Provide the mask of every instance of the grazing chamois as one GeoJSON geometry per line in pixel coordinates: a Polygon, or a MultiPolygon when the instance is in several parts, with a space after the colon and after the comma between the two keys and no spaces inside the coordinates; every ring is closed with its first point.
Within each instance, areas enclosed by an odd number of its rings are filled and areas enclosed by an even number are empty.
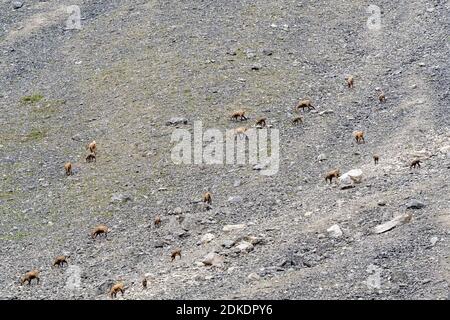
{"type": "Polygon", "coordinates": [[[171,254],[171,261],[173,261],[176,259],[176,255],[177,257],[178,255],[181,260],[181,249],[178,249],[174,250],[171,254]]]}
{"type": "Polygon", "coordinates": [[[364,132],[362,131],[357,131],[353,132],[353,135],[357,143],[361,143],[359,142],[365,143],[364,136],[364,132]]]}
{"type": "Polygon", "coordinates": [[[87,148],[88,149],[89,149],[91,153],[96,154],[97,146],[95,139],[93,142],[92,140],[91,144],[90,142],[87,148]]]}
{"type": "Polygon", "coordinates": [[[159,227],[161,225],[162,221],[160,216],[159,215],[155,217],[154,221],[154,225],[155,227],[159,227]]]}
{"type": "Polygon", "coordinates": [[[305,100],[300,100],[296,107],[296,109],[300,109],[305,110],[307,108],[308,110],[312,109],[316,109],[315,108],[312,104],[311,100],[307,99],[303,99],[305,100]]]}
{"type": "Polygon", "coordinates": [[[348,88],[353,88],[354,84],[354,79],[353,75],[351,75],[345,78],[345,79],[347,82],[348,88]]]}
{"type": "Polygon", "coordinates": [[[377,165],[379,161],[379,155],[375,154],[373,156],[374,164],[377,165]]]}
{"type": "Polygon", "coordinates": [[[410,169],[416,168],[416,167],[420,168],[421,167],[420,163],[421,165],[421,161],[420,159],[416,159],[412,161],[410,165],[410,169]]]}
{"type": "Polygon", "coordinates": [[[292,122],[293,122],[294,125],[298,125],[299,123],[303,123],[303,121],[302,117],[298,116],[299,117],[295,117],[292,122]]]}
{"type": "Polygon", "coordinates": [[[330,181],[330,185],[332,183],[332,179],[334,178],[336,179],[340,177],[340,171],[339,169],[335,169],[335,170],[330,171],[326,174],[325,179],[326,182],[330,181]]]}
{"type": "Polygon", "coordinates": [[[111,287],[110,294],[111,298],[113,298],[117,297],[117,293],[120,292],[121,292],[123,297],[125,290],[123,282],[119,282],[115,284],[111,287]]]}
{"type": "Polygon", "coordinates": [[[71,162],[67,162],[64,166],[65,172],[67,176],[69,176],[73,174],[72,169],[72,164],[71,162]]]}
{"type": "Polygon", "coordinates": [[[261,118],[256,121],[256,126],[258,126],[262,128],[266,126],[266,120],[268,119],[264,118],[261,118]]]}
{"type": "Polygon", "coordinates": [[[381,88],[377,88],[375,89],[378,95],[378,99],[380,103],[382,103],[386,101],[386,98],[384,93],[381,88]]]}
{"type": "Polygon", "coordinates": [[[202,202],[203,200],[203,202],[208,204],[211,205],[212,201],[212,196],[210,192],[207,192],[203,194],[202,202]]]}
{"type": "Polygon", "coordinates": [[[87,155],[85,159],[87,163],[96,162],[96,155],[93,153],[89,153],[91,154],[87,155]]]}
{"type": "Polygon", "coordinates": [[[242,121],[242,120],[246,120],[248,119],[245,115],[246,110],[237,110],[239,111],[234,111],[231,115],[231,119],[234,120],[238,120],[238,119],[242,121]]]}
{"type": "Polygon", "coordinates": [[[29,286],[31,284],[31,280],[36,279],[38,285],[40,281],[39,275],[39,271],[37,270],[34,270],[27,272],[21,280],[21,285],[23,285],[27,281],[29,286]]]}
{"type": "Polygon", "coordinates": [[[67,259],[71,257],[70,256],[66,256],[62,255],[63,256],[58,256],[56,257],[54,262],[52,266],[52,267],[56,267],[56,266],[60,267],[64,266],[64,264],[68,265],[67,259]]]}
{"type": "Polygon", "coordinates": [[[92,232],[91,235],[91,236],[94,240],[98,235],[103,234],[104,234],[106,238],[109,231],[108,227],[104,225],[99,225],[95,227],[92,232]]]}

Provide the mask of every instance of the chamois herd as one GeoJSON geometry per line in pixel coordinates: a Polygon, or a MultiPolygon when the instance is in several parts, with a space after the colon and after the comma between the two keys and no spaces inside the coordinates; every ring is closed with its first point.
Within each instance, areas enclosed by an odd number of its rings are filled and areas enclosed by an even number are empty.
{"type": "MultiPolygon", "coordinates": [[[[20,280],[21,285],[28,283],[29,286],[34,278],[38,285],[40,280],[39,276],[40,271],[36,269],[26,273],[20,280]]],[[[95,140],[87,145],[86,149],[89,150],[89,154],[84,158],[87,163],[96,162],[97,148],[97,144],[95,140]]],[[[106,238],[109,231],[108,227],[104,225],[99,225],[94,228],[90,234],[91,238],[94,239],[101,236],[106,238]]],[[[116,297],[119,292],[124,296],[125,288],[124,284],[121,280],[112,285],[109,291],[110,298],[116,297]]],[[[295,107],[295,111],[304,110],[314,110],[315,108],[310,99],[302,99],[295,107]]],[[[337,181],[341,174],[339,169],[335,169],[326,173],[325,178],[325,182],[332,184],[333,177],[337,181]]],[[[52,267],[62,267],[69,264],[67,260],[71,256],[57,256],[53,262],[52,267]]],[[[245,116],[245,110],[237,110],[231,114],[231,120],[238,121],[247,121],[249,118],[245,116]]],[[[354,131],[353,136],[357,144],[365,143],[364,135],[364,131],[354,131]]],[[[208,207],[212,204],[212,195],[209,191],[203,194],[202,200],[193,203],[201,202],[205,203],[208,207]]],[[[263,128],[267,126],[267,117],[257,118],[255,125],[256,128],[263,128]]],[[[384,103],[386,99],[384,92],[379,88],[375,88],[379,103],[384,103]]],[[[65,174],[69,176],[73,175],[73,166],[71,162],[67,162],[64,166],[65,174]]],[[[177,256],[181,259],[181,248],[176,248],[170,255],[171,261],[175,260],[177,256]]],[[[348,88],[354,89],[354,77],[351,75],[345,78],[348,88]]],[[[421,163],[420,159],[414,159],[409,166],[410,169],[419,168],[421,163]]],[[[248,128],[244,127],[235,128],[235,134],[238,136],[244,135],[248,128]]],[[[291,122],[295,125],[302,124],[304,119],[300,116],[295,116],[291,122]]],[[[154,227],[160,227],[163,221],[159,215],[154,218],[154,227]]],[[[147,288],[148,280],[145,276],[141,282],[143,289],[147,288]]],[[[380,156],[374,153],[373,159],[375,165],[379,163],[380,156]]]]}

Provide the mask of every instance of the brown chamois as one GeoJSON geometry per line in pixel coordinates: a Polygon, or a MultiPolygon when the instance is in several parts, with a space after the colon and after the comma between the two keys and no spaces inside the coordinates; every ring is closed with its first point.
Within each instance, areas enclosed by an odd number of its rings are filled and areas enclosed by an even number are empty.
{"type": "Polygon", "coordinates": [[[119,282],[115,284],[111,287],[110,294],[111,298],[113,298],[117,297],[117,293],[120,292],[121,292],[123,297],[125,290],[123,282],[119,282]]]}
{"type": "Polygon", "coordinates": [[[351,75],[345,78],[345,79],[347,82],[348,88],[353,88],[354,84],[354,79],[353,75],[351,75]]]}
{"type": "Polygon", "coordinates": [[[311,100],[307,99],[303,99],[305,100],[300,100],[296,107],[296,109],[301,109],[303,110],[307,108],[308,110],[312,109],[316,109],[315,108],[312,104],[311,100]]]}
{"type": "Polygon", "coordinates": [[[238,119],[242,121],[242,120],[246,120],[248,119],[245,115],[245,110],[237,110],[239,111],[234,111],[231,115],[231,119],[234,120],[238,120],[238,119]]]}
{"type": "Polygon", "coordinates": [[[246,137],[245,136],[245,133],[248,129],[244,127],[238,127],[240,128],[236,128],[235,131],[235,135],[240,137],[242,140],[242,136],[246,137]]]}
{"type": "Polygon", "coordinates": [[[294,125],[298,125],[300,122],[302,125],[303,121],[302,117],[298,116],[299,117],[295,117],[292,122],[293,122],[294,125]]]}
{"type": "Polygon", "coordinates": [[[29,286],[31,284],[31,280],[36,279],[38,285],[40,280],[39,275],[39,271],[37,270],[34,270],[27,272],[21,280],[21,285],[23,285],[27,281],[29,286]]]}
{"type": "Polygon", "coordinates": [[[373,156],[374,164],[377,165],[379,161],[379,155],[375,154],[373,156]]]}
{"type": "Polygon", "coordinates": [[[155,217],[154,222],[154,226],[156,227],[160,227],[160,226],[162,222],[161,218],[159,215],[155,217]]]}
{"type": "Polygon", "coordinates": [[[386,98],[384,92],[381,90],[383,89],[377,88],[375,89],[378,95],[378,99],[380,103],[382,103],[386,101],[386,98]]]}
{"type": "Polygon", "coordinates": [[[71,162],[67,162],[64,166],[66,175],[69,176],[73,174],[72,169],[72,164],[71,162]]]}
{"type": "Polygon", "coordinates": [[[87,155],[85,159],[87,163],[96,162],[96,155],[93,153],[89,153],[91,154],[87,155]]]}
{"type": "Polygon", "coordinates": [[[336,178],[336,179],[340,177],[340,171],[339,169],[335,169],[335,170],[330,171],[326,174],[325,179],[326,183],[329,179],[331,185],[332,182],[332,179],[335,178],[336,178]]]}
{"type": "Polygon", "coordinates": [[[62,255],[63,256],[58,256],[56,257],[54,262],[52,266],[52,267],[56,267],[56,266],[60,267],[64,266],[64,264],[68,265],[67,259],[71,257],[70,256],[66,256],[62,255]]]}
{"type": "Polygon", "coordinates": [[[145,290],[147,287],[148,281],[146,276],[142,281],[142,285],[145,290]]]}
{"type": "Polygon", "coordinates": [[[421,161],[420,159],[416,159],[412,161],[410,165],[410,169],[418,167],[419,169],[421,166],[421,161]]]}
{"type": "Polygon", "coordinates": [[[177,249],[175,250],[171,253],[171,261],[174,261],[176,258],[176,256],[179,256],[181,260],[181,249],[177,249]]]}
{"type": "Polygon", "coordinates": [[[208,204],[211,205],[212,201],[212,196],[210,192],[207,192],[203,194],[202,202],[203,200],[203,202],[208,204]]]}
{"type": "Polygon", "coordinates": [[[262,128],[266,126],[266,120],[268,120],[264,117],[265,118],[261,118],[257,120],[256,125],[256,126],[260,126],[262,128]]]}
{"type": "Polygon", "coordinates": [[[91,153],[96,154],[97,147],[96,146],[96,142],[95,140],[90,143],[89,144],[87,148],[88,149],[89,149],[91,153]]]}
{"type": "Polygon", "coordinates": [[[97,237],[98,235],[103,234],[104,234],[106,238],[109,231],[108,227],[104,225],[99,225],[95,227],[91,234],[91,236],[93,239],[97,237]]]}
{"type": "Polygon", "coordinates": [[[354,133],[353,131],[353,136],[354,136],[357,143],[361,143],[359,142],[365,143],[364,136],[364,132],[362,131],[355,131],[354,133]]]}

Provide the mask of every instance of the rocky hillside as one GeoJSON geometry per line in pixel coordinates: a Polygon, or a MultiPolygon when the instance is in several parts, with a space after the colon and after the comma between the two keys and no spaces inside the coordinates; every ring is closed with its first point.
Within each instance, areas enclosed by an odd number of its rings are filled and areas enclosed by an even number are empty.
{"type": "Polygon", "coordinates": [[[448,299],[450,277],[450,221],[448,176],[450,167],[448,2],[439,0],[381,1],[267,0],[230,0],[134,1],[78,0],[32,1],[1,1],[0,7],[0,294],[1,299],[110,299],[106,293],[114,282],[122,279],[127,290],[121,299],[448,299]],[[177,127],[193,131],[195,121],[201,121],[204,129],[224,130],[253,125],[258,117],[265,117],[272,129],[279,129],[280,151],[279,172],[266,177],[252,165],[173,164],[171,135],[177,127]],[[362,170],[362,182],[349,185],[325,182],[325,174],[336,167],[343,173],[353,169],[362,170]],[[32,269],[40,270],[40,283],[20,286],[19,278],[32,269]],[[110,227],[109,236],[92,239],[89,234],[98,223],[110,227]],[[96,163],[85,163],[87,143],[97,141],[96,163]],[[316,110],[294,111],[293,107],[303,98],[310,98],[316,110]],[[240,123],[229,120],[230,112],[244,108],[249,119],[240,123]],[[67,267],[51,268],[56,255],[70,255],[67,267]],[[380,7],[380,27],[368,27],[374,12],[373,3],[380,7]],[[196,202],[206,190],[212,193],[211,209],[196,202]],[[374,228],[400,216],[397,225],[377,234],[374,228]],[[356,130],[364,131],[365,143],[357,144],[352,134],[356,130]],[[375,88],[383,89],[387,101],[379,103],[375,88]],[[73,28],[77,12],[71,5],[80,8],[80,28],[73,28]],[[168,120],[179,117],[188,123],[168,126],[168,120]],[[73,175],[65,176],[64,163],[73,163],[73,175]],[[354,89],[347,88],[346,76],[354,75],[354,89]],[[171,262],[171,252],[180,247],[182,255],[171,262]],[[410,168],[411,160],[421,159],[421,168],[410,168]],[[303,117],[303,124],[291,124],[297,113],[303,117]],[[148,289],[141,288],[143,276],[148,276],[148,289]],[[157,215],[163,220],[159,228],[153,224],[157,215]],[[371,158],[374,153],[381,157],[377,166],[371,158]]]}

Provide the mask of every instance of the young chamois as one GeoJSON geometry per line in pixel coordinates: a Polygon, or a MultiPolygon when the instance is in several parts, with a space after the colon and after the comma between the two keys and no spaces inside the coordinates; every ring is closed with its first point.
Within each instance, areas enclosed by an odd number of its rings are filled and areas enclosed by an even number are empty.
{"type": "Polygon", "coordinates": [[[119,282],[115,284],[111,287],[110,294],[111,298],[113,298],[117,297],[117,293],[120,292],[121,292],[123,297],[125,290],[123,282],[119,282]]]}
{"type": "Polygon", "coordinates": [[[91,154],[87,155],[85,159],[87,163],[96,162],[96,155],[93,153],[89,153],[91,154]]]}
{"type": "Polygon", "coordinates": [[[353,135],[357,143],[359,144],[360,142],[365,143],[364,136],[364,132],[362,131],[357,131],[353,132],[353,135]]]}
{"type": "Polygon", "coordinates": [[[172,262],[176,259],[176,255],[177,257],[178,255],[181,260],[181,249],[178,249],[174,250],[171,254],[171,260],[172,262]]]}
{"type": "Polygon", "coordinates": [[[156,227],[160,227],[160,226],[162,222],[161,218],[159,215],[155,217],[154,222],[154,226],[156,227]]]}
{"type": "Polygon", "coordinates": [[[264,128],[266,125],[266,120],[268,119],[264,118],[261,118],[257,120],[255,125],[258,127],[264,128]]]}
{"type": "Polygon", "coordinates": [[[350,75],[344,79],[347,81],[348,88],[353,88],[354,84],[354,79],[353,75],[350,75]]]}
{"type": "Polygon", "coordinates": [[[239,136],[241,140],[244,137],[246,137],[245,133],[248,129],[244,127],[239,127],[234,130],[236,136],[239,136]]]}
{"type": "Polygon", "coordinates": [[[238,120],[238,119],[242,121],[242,120],[246,120],[248,119],[245,115],[246,110],[237,110],[239,111],[234,111],[231,115],[231,119],[234,120],[238,120]]]}
{"type": "Polygon", "coordinates": [[[303,111],[307,108],[308,110],[315,109],[315,108],[312,104],[311,100],[309,99],[303,99],[305,100],[300,100],[296,107],[297,110],[302,109],[303,111]]]}
{"type": "Polygon", "coordinates": [[[142,285],[145,290],[147,287],[148,282],[147,277],[144,277],[143,281],[142,279],[142,285]]]}
{"type": "Polygon", "coordinates": [[[95,227],[91,234],[91,236],[94,240],[98,235],[103,234],[104,234],[105,238],[106,238],[109,231],[108,227],[104,225],[99,225],[95,227]]]}
{"type": "Polygon", "coordinates": [[[376,88],[375,91],[376,91],[378,95],[378,99],[380,103],[382,103],[386,101],[386,98],[384,93],[381,88],[376,88]]]}
{"type": "Polygon", "coordinates": [[[303,121],[302,117],[298,116],[299,117],[295,117],[292,122],[293,122],[294,125],[298,125],[299,123],[302,124],[303,122],[303,121]]]}
{"type": "Polygon", "coordinates": [[[67,162],[64,166],[65,172],[67,176],[69,176],[73,174],[72,169],[72,164],[71,162],[67,162]]]}
{"type": "Polygon", "coordinates": [[[21,285],[23,285],[27,281],[29,286],[31,284],[31,280],[36,279],[38,285],[40,280],[39,275],[39,271],[37,270],[34,270],[27,272],[21,280],[21,285]]]}
{"type": "Polygon", "coordinates": [[[212,196],[210,192],[205,192],[203,195],[202,200],[203,202],[209,204],[207,205],[211,205],[212,201],[212,196]]]}
{"type": "Polygon", "coordinates": [[[97,147],[96,142],[95,140],[90,143],[89,144],[87,148],[88,149],[89,149],[91,153],[96,154],[97,147]]]}
{"type": "Polygon", "coordinates": [[[379,161],[379,155],[375,154],[373,156],[374,164],[377,165],[379,161]]]}
{"type": "Polygon", "coordinates": [[[62,255],[63,256],[58,256],[56,257],[54,262],[52,266],[53,267],[60,267],[64,266],[64,264],[68,265],[67,259],[71,257],[70,256],[66,256],[62,255]]]}
{"type": "Polygon", "coordinates": [[[330,185],[332,183],[332,179],[334,178],[336,179],[340,177],[340,171],[339,169],[335,169],[335,170],[330,171],[326,174],[325,179],[326,182],[330,181],[330,185]]]}
{"type": "Polygon", "coordinates": [[[416,167],[420,168],[421,167],[420,163],[421,165],[421,161],[420,159],[416,159],[412,161],[410,165],[410,169],[416,168],[416,167]]]}

